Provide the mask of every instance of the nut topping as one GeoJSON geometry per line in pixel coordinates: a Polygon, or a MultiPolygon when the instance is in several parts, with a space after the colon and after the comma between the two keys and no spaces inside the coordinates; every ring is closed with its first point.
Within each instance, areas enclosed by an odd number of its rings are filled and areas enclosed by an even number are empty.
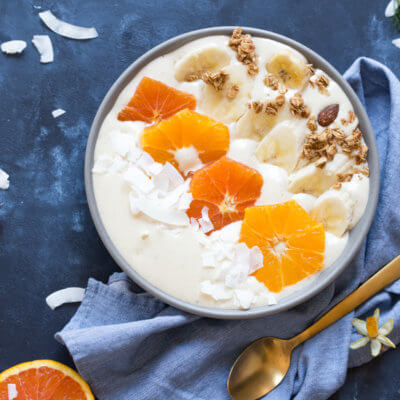
{"type": "Polygon", "coordinates": [[[329,126],[332,122],[334,122],[337,117],[339,109],[339,104],[333,104],[326,107],[319,113],[318,118],[318,122],[321,126],[325,127],[329,126]]]}

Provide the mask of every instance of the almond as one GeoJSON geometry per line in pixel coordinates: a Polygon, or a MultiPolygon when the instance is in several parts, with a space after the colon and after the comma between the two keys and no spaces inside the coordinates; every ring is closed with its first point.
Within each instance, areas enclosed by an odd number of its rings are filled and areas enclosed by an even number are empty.
{"type": "Polygon", "coordinates": [[[333,122],[334,122],[337,117],[339,109],[339,104],[333,104],[326,107],[319,113],[318,117],[318,121],[319,125],[324,127],[328,126],[333,122]]]}

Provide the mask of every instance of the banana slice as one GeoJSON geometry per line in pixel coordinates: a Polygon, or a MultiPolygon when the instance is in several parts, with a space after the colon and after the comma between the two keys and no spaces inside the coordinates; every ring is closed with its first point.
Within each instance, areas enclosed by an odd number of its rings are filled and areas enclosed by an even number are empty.
{"type": "Polygon", "coordinates": [[[272,128],[277,124],[278,118],[276,115],[271,115],[263,113],[255,113],[253,109],[248,109],[244,115],[240,118],[237,124],[236,131],[236,138],[246,138],[255,140],[260,141],[266,134],[270,132],[272,128]]]}
{"type": "Polygon", "coordinates": [[[299,57],[293,53],[287,52],[280,52],[272,57],[266,66],[267,71],[272,74],[276,75],[279,80],[281,84],[290,89],[299,89],[304,85],[307,74],[307,68],[305,62],[299,57]]]}
{"type": "Polygon", "coordinates": [[[219,47],[215,44],[211,44],[207,46],[200,48],[189,53],[177,62],[175,66],[175,77],[177,81],[184,81],[191,75],[197,75],[207,71],[214,72],[229,64],[231,58],[228,52],[224,49],[219,47]]]}
{"type": "Polygon", "coordinates": [[[323,224],[325,231],[329,232],[339,237],[341,237],[350,227],[352,221],[354,206],[354,202],[346,191],[330,189],[324,193],[317,199],[311,212],[311,214],[315,219],[323,224]]]}
{"type": "Polygon", "coordinates": [[[289,173],[291,173],[297,164],[300,157],[305,136],[305,129],[302,129],[292,121],[283,121],[274,127],[262,140],[259,144],[256,150],[256,155],[259,161],[273,164],[285,169],[289,173]]]}
{"type": "Polygon", "coordinates": [[[310,164],[296,171],[289,176],[289,190],[294,193],[307,193],[315,196],[319,196],[337,182],[337,173],[342,173],[349,169],[352,165],[352,161],[345,154],[337,153],[332,161],[328,162],[324,168],[317,168],[314,164],[310,164]]]}
{"type": "Polygon", "coordinates": [[[254,84],[254,80],[248,77],[247,70],[245,66],[237,62],[231,64],[221,69],[228,74],[228,78],[222,90],[217,91],[211,85],[205,85],[198,104],[200,109],[208,115],[216,119],[225,123],[229,123],[237,121],[247,110],[247,105],[250,99],[250,95],[254,84]],[[233,85],[237,85],[239,89],[236,95],[233,99],[228,97],[228,91],[233,85]]]}

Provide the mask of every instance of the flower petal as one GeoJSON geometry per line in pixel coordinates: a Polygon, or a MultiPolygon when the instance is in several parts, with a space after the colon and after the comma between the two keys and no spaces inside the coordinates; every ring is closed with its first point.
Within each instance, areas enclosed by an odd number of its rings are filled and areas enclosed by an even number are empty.
{"type": "Polygon", "coordinates": [[[380,311],[378,307],[377,310],[376,308],[373,315],[379,327],[380,311]]]}
{"type": "Polygon", "coordinates": [[[370,340],[368,337],[363,337],[358,340],[354,342],[351,343],[350,346],[351,349],[357,349],[362,347],[366,345],[370,340]]]}
{"type": "Polygon", "coordinates": [[[371,353],[373,357],[376,357],[380,353],[382,345],[381,344],[378,340],[374,339],[372,339],[371,342],[371,353]]]}
{"type": "Polygon", "coordinates": [[[366,322],[362,320],[355,318],[354,318],[352,322],[353,326],[356,328],[357,332],[364,336],[368,336],[368,334],[366,326],[366,322]]]}
{"type": "Polygon", "coordinates": [[[379,334],[382,335],[387,336],[393,330],[394,324],[394,320],[395,319],[391,318],[383,325],[379,328],[379,334]]]}
{"type": "Polygon", "coordinates": [[[396,347],[394,343],[388,338],[387,337],[382,335],[378,335],[377,340],[381,343],[388,347],[396,348],[394,347],[396,347]]]}

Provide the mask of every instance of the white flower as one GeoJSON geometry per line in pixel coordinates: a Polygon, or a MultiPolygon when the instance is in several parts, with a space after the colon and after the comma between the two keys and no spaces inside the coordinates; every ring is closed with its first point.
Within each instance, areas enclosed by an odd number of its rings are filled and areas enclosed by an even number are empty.
{"type": "Polygon", "coordinates": [[[382,344],[388,347],[396,348],[395,344],[387,337],[393,329],[394,323],[393,318],[389,319],[386,323],[379,328],[379,322],[380,312],[378,308],[374,312],[373,316],[369,317],[364,321],[356,318],[351,322],[356,329],[359,334],[363,335],[363,337],[356,341],[350,344],[350,349],[356,349],[360,348],[371,342],[371,352],[372,356],[376,357],[381,352],[382,344]]]}

